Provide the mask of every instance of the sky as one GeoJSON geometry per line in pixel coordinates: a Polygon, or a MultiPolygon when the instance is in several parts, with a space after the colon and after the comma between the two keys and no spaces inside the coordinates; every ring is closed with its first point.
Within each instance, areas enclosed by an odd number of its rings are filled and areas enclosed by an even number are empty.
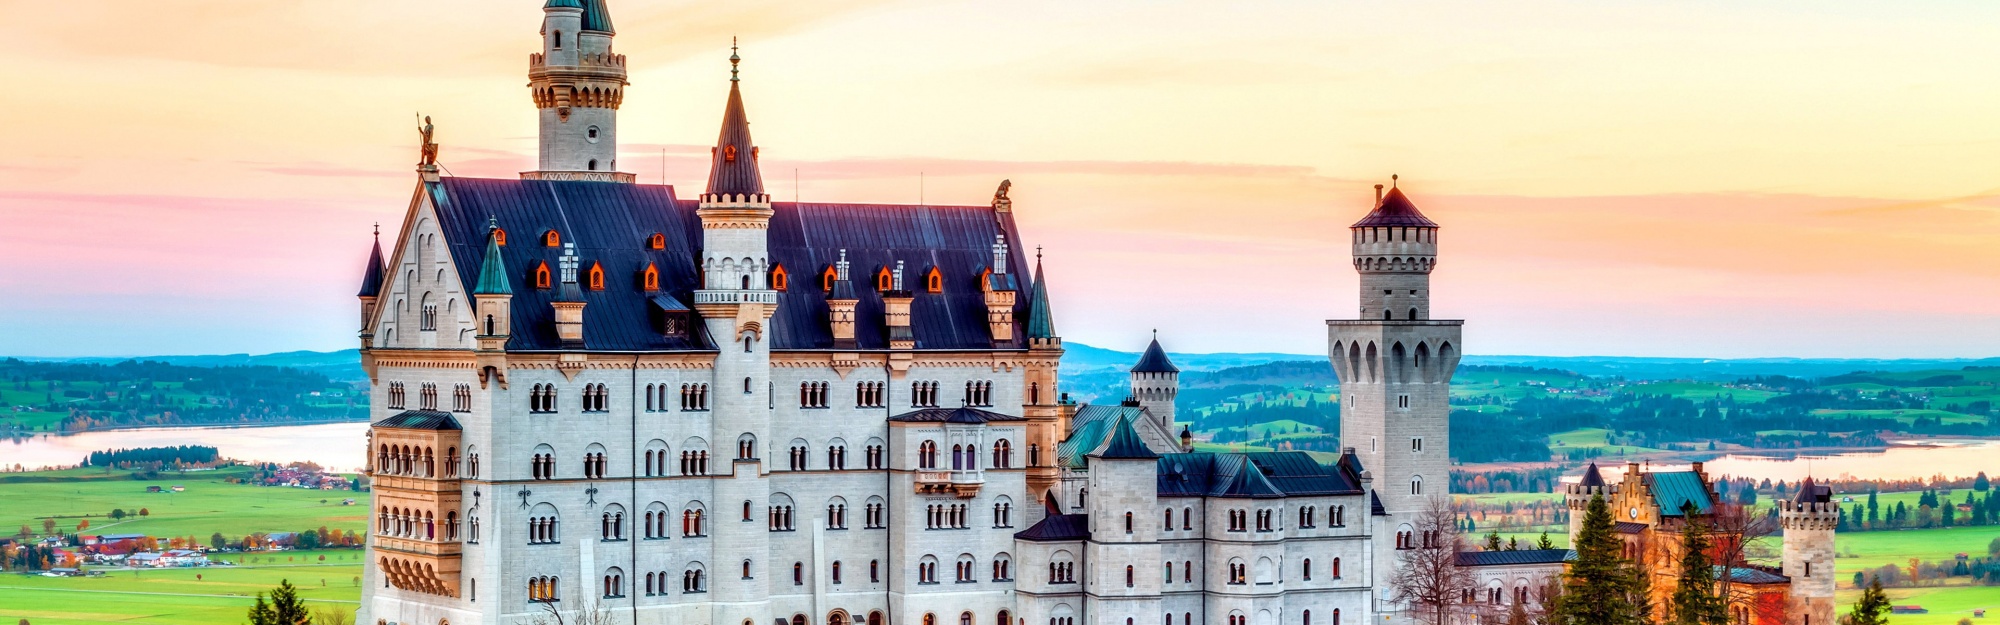
{"type": "MultiPolygon", "coordinates": [[[[1006,178],[1028,245],[1044,247],[1058,325],[1067,341],[1137,350],[1155,328],[1172,351],[1323,352],[1326,320],[1354,316],[1357,289],[1346,232],[1393,173],[1422,211],[1443,225],[1433,316],[1464,319],[1467,353],[1713,357],[1986,357],[2000,348],[2000,155],[1999,2],[1729,2],[967,1],[609,1],[631,81],[620,113],[621,167],[646,183],[702,184],[726,94],[730,37],[741,38],[744,97],[776,200],[983,204],[1006,178]]],[[[358,283],[373,224],[399,225],[414,189],[418,114],[434,117],[444,166],[455,176],[512,177],[534,166],[535,112],[526,89],[527,56],[539,48],[540,0],[432,0],[420,3],[222,0],[0,0],[7,13],[37,19],[0,21],[11,85],[0,96],[0,260],[0,355],[62,356],[268,352],[356,347],[358,283]]]]}

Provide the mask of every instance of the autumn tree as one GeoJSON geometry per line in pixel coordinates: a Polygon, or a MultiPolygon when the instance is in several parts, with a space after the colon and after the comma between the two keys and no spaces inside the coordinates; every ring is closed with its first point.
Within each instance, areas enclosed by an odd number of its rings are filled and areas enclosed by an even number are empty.
{"type": "Polygon", "coordinates": [[[1397,550],[1397,567],[1388,584],[1395,601],[1403,604],[1413,611],[1418,620],[1429,625],[1447,625],[1451,623],[1452,603],[1464,590],[1473,587],[1475,580],[1472,570],[1458,566],[1457,553],[1470,550],[1456,531],[1457,512],[1448,496],[1434,496],[1427,500],[1425,507],[1413,519],[1413,535],[1409,537],[1409,548],[1397,550]]]}

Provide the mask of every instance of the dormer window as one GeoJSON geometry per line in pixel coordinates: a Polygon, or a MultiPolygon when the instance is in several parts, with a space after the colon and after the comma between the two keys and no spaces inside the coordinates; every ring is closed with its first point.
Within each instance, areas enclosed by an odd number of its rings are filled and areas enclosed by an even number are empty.
{"type": "Polygon", "coordinates": [[[653,233],[649,239],[648,246],[653,251],[664,250],[666,245],[666,239],[664,235],[660,233],[653,233]]]}
{"type": "Polygon", "coordinates": [[[659,273],[655,265],[649,263],[643,271],[642,276],[643,288],[648,291],[655,291],[659,290],[659,273]]]}
{"type": "Polygon", "coordinates": [[[737,148],[732,145],[724,146],[723,153],[725,163],[732,163],[736,161],[737,157],[737,148]]]}
{"type": "Polygon", "coordinates": [[[829,293],[832,291],[838,276],[837,271],[832,267],[827,267],[822,274],[822,291],[829,293]]]}
{"type": "Polygon", "coordinates": [[[778,291],[786,291],[788,287],[788,274],[781,264],[775,264],[768,279],[772,289],[778,291]]]}
{"type": "Polygon", "coordinates": [[[883,292],[890,291],[893,287],[893,274],[886,268],[878,270],[875,281],[877,290],[883,292]]]}
{"type": "Polygon", "coordinates": [[[926,288],[927,292],[935,294],[943,292],[943,276],[941,271],[937,267],[932,267],[926,276],[926,288]]]}
{"type": "Polygon", "coordinates": [[[493,239],[497,245],[504,246],[507,244],[507,235],[504,229],[496,228],[492,230],[492,235],[493,239]]]}
{"type": "Polygon", "coordinates": [[[593,262],[587,273],[587,282],[589,290],[596,290],[600,291],[604,289],[604,273],[602,269],[601,264],[593,262]]]}
{"type": "Polygon", "coordinates": [[[552,229],[548,231],[543,235],[543,239],[545,247],[553,248],[557,248],[561,246],[561,238],[558,232],[552,229]]]}
{"type": "Polygon", "coordinates": [[[989,268],[982,271],[979,278],[981,289],[983,291],[991,291],[991,277],[993,273],[992,269],[989,268]]]}
{"type": "Polygon", "coordinates": [[[543,289],[551,288],[551,273],[546,262],[538,262],[532,271],[530,277],[530,281],[536,288],[543,289]]]}

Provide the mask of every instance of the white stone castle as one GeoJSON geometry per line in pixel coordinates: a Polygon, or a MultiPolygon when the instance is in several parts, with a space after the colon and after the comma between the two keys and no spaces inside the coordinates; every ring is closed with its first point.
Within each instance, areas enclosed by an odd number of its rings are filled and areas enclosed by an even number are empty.
{"type": "Polygon", "coordinates": [[[508,180],[440,176],[428,125],[416,193],[386,258],[377,242],[361,291],[363,357],[375,412],[368,443],[374,512],[359,623],[410,625],[609,622],[690,625],[1357,625],[1394,612],[1381,587],[1397,550],[1412,543],[1411,516],[1448,487],[1447,389],[1460,353],[1460,322],[1430,319],[1428,282],[1439,229],[1394,188],[1351,231],[1355,266],[1362,276],[1360,320],[1329,322],[1331,359],[1341,380],[1344,455],[1325,465],[1304,452],[1200,453],[1173,421],[1179,373],[1156,340],[1132,370],[1133,399],[1115,406],[1074,405],[1057,388],[1062,347],[1038,259],[1031,276],[1005,186],[984,206],[774,203],[763,187],[735,65],[706,190],[686,200],[674,186],[639,185],[617,169],[616,116],[627,81],[604,0],[549,0],[529,79],[540,117],[539,169],[508,180]]]}

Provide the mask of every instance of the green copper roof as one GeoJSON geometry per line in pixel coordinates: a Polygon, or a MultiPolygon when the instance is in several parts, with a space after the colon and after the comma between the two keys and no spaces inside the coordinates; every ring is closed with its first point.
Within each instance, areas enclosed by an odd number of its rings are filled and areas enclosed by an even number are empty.
{"type": "Polygon", "coordinates": [[[604,0],[583,0],[585,7],[585,13],[583,17],[583,31],[595,31],[607,33],[615,33],[606,5],[604,0]]]}
{"type": "Polygon", "coordinates": [[[1103,450],[1096,455],[1103,459],[1132,459],[1153,460],[1158,458],[1158,454],[1147,447],[1133,428],[1131,418],[1121,418],[1113,428],[1110,438],[1103,450]]]}
{"type": "Polygon", "coordinates": [[[1713,512],[1713,503],[1710,498],[1707,486],[1696,472],[1663,472],[1647,474],[1655,501],[1659,506],[1660,514],[1664,516],[1681,516],[1684,505],[1692,504],[1697,514],[1708,514],[1713,512]]]}
{"type": "Polygon", "coordinates": [[[1029,306],[1029,314],[1027,330],[1029,338],[1040,339],[1056,338],[1055,331],[1040,260],[1038,257],[1032,285],[1029,306]]]}
{"type": "Polygon", "coordinates": [[[545,9],[552,8],[576,8],[580,9],[584,7],[579,0],[548,0],[544,7],[545,9]]]}
{"type": "Polygon", "coordinates": [[[487,246],[474,295],[511,295],[512,291],[505,271],[501,248],[498,239],[495,235],[498,231],[496,227],[489,231],[487,246]]]}

